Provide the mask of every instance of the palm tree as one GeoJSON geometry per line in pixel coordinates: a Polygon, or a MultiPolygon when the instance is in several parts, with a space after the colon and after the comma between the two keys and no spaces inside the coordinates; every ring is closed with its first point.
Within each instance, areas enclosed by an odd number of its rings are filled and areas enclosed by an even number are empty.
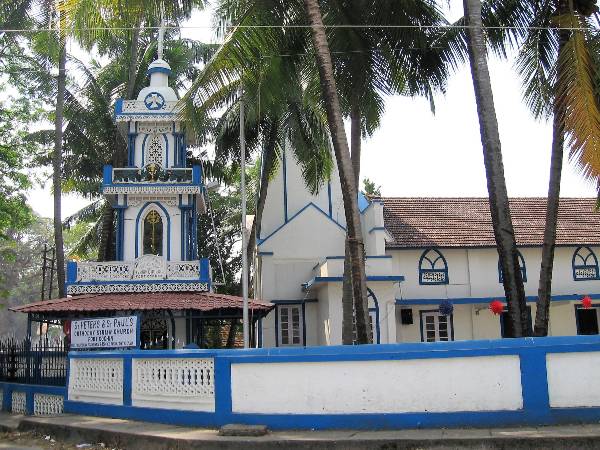
{"type": "Polygon", "coordinates": [[[499,39],[510,39],[519,46],[517,69],[523,79],[525,101],[536,118],[552,118],[553,133],[546,217],[534,334],[540,336],[547,335],[551,294],[553,264],[560,192],[560,185],[565,142],[570,150],[570,158],[580,170],[584,177],[597,183],[600,177],[600,111],[597,98],[599,65],[597,40],[592,32],[591,17],[599,11],[593,0],[549,0],[540,2],[533,0],[519,1],[491,1],[489,10],[490,24],[502,27],[513,27],[499,39]]]}
{"type": "Polygon", "coordinates": [[[220,178],[227,183],[232,181],[223,177],[223,167],[239,164],[239,114],[240,86],[244,86],[246,147],[250,150],[248,156],[262,148],[260,178],[255,213],[246,254],[248,260],[252,262],[265,204],[269,180],[274,175],[287,141],[291,142],[294,155],[301,165],[305,182],[311,193],[317,193],[324,182],[328,180],[332,167],[331,153],[325,115],[312,91],[304,87],[301,63],[298,56],[305,51],[301,46],[304,41],[297,38],[297,33],[282,34],[257,32],[248,26],[267,21],[280,22],[276,17],[287,5],[276,11],[252,1],[242,5],[224,0],[219,3],[216,17],[224,24],[232,21],[241,26],[235,28],[192,86],[183,100],[188,124],[195,129],[196,135],[216,142],[216,161],[210,168],[213,177],[220,178]],[[215,112],[221,115],[213,126],[206,128],[215,112]],[[259,47],[263,55],[256,55],[259,47]]]}
{"type": "Polygon", "coordinates": [[[319,5],[317,0],[304,0],[304,5],[311,29],[312,39],[318,68],[322,94],[325,105],[333,145],[337,162],[343,197],[347,228],[347,238],[351,264],[352,286],[354,303],[356,311],[357,333],[357,342],[369,342],[369,337],[367,331],[368,318],[359,313],[367,301],[367,291],[364,258],[364,245],[357,199],[358,191],[343,122],[343,116],[334,73],[334,68],[327,38],[319,5]]]}
{"type": "Polygon", "coordinates": [[[503,283],[507,301],[509,315],[514,328],[514,337],[526,336],[529,330],[523,282],[519,264],[514,231],[511,218],[503,166],[500,139],[486,54],[486,43],[483,32],[481,0],[464,0],[464,6],[468,37],[467,41],[482,141],[492,222],[503,274],[503,283]]]}
{"type": "MultiPolygon", "coordinates": [[[[435,3],[421,0],[409,2],[360,0],[341,0],[323,3],[325,22],[336,25],[354,25],[350,27],[336,27],[326,30],[332,51],[332,60],[344,116],[350,119],[350,150],[356,188],[359,189],[361,146],[362,138],[370,136],[378,128],[385,106],[384,97],[395,94],[415,96],[422,95],[428,98],[434,110],[434,92],[444,90],[448,71],[460,57],[449,45],[442,45],[441,40],[448,38],[437,31],[431,32],[433,26],[447,24],[435,3]],[[382,25],[377,28],[359,27],[355,25],[382,25]],[[404,30],[410,26],[410,33],[404,30]]],[[[343,292],[343,326],[342,339],[344,344],[351,344],[354,338],[352,325],[354,310],[362,310],[364,318],[368,321],[368,305],[366,301],[353,306],[348,247],[346,246],[343,292]]]]}

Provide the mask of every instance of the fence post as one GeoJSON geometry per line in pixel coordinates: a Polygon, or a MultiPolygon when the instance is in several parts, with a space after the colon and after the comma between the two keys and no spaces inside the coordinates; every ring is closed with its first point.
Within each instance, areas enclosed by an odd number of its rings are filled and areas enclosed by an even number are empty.
{"type": "Polygon", "coordinates": [[[546,352],[542,346],[537,348],[533,347],[522,349],[519,353],[521,369],[521,381],[523,401],[523,409],[526,415],[536,419],[546,418],[550,413],[548,386],[547,379],[546,352]]]}
{"type": "Polygon", "coordinates": [[[232,414],[231,379],[231,360],[227,357],[223,357],[217,352],[214,357],[214,368],[215,372],[214,376],[215,388],[215,421],[217,425],[222,425],[230,423],[232,414]]]}
{"type": "Polygon", "coordinates": [[[132,358],[133,358],[131,354],[124,354],[123,365],[123,406],[132,406],[132,397],[131,393],[132,389],[132,358]]]}

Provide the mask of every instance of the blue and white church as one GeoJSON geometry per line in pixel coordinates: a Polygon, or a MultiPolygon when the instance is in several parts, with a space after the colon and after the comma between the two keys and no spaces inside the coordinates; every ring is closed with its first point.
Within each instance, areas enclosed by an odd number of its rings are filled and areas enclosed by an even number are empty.
{"type": "MultiPolygon", "coordinates": [[[[173,88],[169,86],[170,66],[162,57],[162,50],[159,44],[159,57],[148,67],[149,85],[142,89],[135,100],[117,99],[115,107],[115,121],[127,126],[128,148],[126,166],[120,167],[104,166],[102,193],[116,211],[116,260],[107,262],[69,261],[67,267],[66,298],[29,304],[13,310],[28,313],[30,322],[64,323],[75,319],[136,314],[141,318],[140,347],[148,349],[180,348],[187,345],[206,346],[208,327],[236,327],[242,317],[242,301],[240,297],[213,293],[213,280],[209,259],[199,257],[197,229],[198,215],[206,213],[205,190],[200,166],[190,166],[187,157],[185,128],[179,118],[179,100],[173,88]]],[[[257,345],[258,321],[271,310],[272,305],[254,301],[249,304],[252,320],[252,340],[257,345]]]]}

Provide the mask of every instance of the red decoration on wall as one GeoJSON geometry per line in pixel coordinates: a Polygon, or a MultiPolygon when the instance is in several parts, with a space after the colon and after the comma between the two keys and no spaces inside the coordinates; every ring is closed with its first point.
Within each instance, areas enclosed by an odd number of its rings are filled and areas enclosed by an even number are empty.
{"type": "Polygon", "coordinates": [[[592,301],[591,297],[586,295],[586,296],[583,297],[581,301],[582,304],[585,309],[588,309],[592,307],[592,301]]]}
{"type": "Polygon", "coordinates": [[[501,301],[497,300],[493,300],[495,301],[490,302],[489,307],[490,311],[494,314],[497,315],[502,313],[504,309],[504,305],[501,301]]]}
{"type": "Polygon", "coordinates": [[[64,320],[63,323],[62,328],[63,326],[63,333],[67,336],[69,336],[71,332],[71,321],[69,320],[64,320]]]}

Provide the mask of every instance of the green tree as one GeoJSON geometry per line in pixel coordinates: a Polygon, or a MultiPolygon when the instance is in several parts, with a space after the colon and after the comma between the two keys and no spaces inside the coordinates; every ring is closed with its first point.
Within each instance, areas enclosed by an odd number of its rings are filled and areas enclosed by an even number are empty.
{"type": "MultiPolygon", "coordinates": [[[[24,98],[0,101],[0,241],[8,239],[8,231],[24,229],[30,222],[32,218],[24,193],[31,185],[26,169],[34,154],[40,152],[37,143],[29,138],[28,128],[41,118],[43,112],[36,103],[24,98]]],[[[5,86],[0,85],[0,92],[7,93],[5,86]]]]}
{"type": "Polygon", "coordinates": [[[493,229],[503,274],[503,283],[507,301],[509,315],[513,324],[514,337],[526,336],[529,330],[524,288],[519,263],[513,226],[510,212],[502,159],[501,146],[486,53],[486,41],[483,33],[481,0],[464,0],[464,6],[467,29],[467,39],[470,63],[478,114],[486,173],[493,229]]]}
{"type": "Polygon", "coordinates": [[[364,193],[370,196],[375,196],[380,197],[381,195],[381,186],[374,184],[376,183],[368,178],[363,178],[364,193]]]}

